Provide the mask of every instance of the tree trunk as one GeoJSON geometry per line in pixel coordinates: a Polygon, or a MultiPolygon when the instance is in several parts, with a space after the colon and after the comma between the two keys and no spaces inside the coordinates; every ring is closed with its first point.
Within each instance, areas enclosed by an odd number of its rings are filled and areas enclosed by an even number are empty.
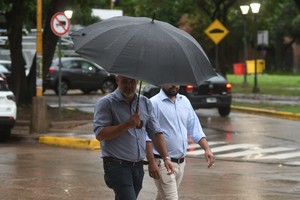
{"type": "Polygon", "coordinates": [[[6,15],[7,26],[9,42],[9,46],[11,54],[12,68],[12,76],[10,82],[10,86],[15,95],[16,99],[17,105],[21,105],[28,104],[26,97],[27,93],[28,87],[26,80],[25,69],[25,63],[22,52],[22,32],[25,10],[25,0],[19,0],[17,1],[13,1],[12,8],[6,15]]]}

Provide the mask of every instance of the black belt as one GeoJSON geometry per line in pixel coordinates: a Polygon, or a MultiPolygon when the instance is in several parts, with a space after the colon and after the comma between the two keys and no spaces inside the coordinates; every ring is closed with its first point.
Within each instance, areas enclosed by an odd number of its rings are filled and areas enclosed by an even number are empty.
{"type": "Polygon", "coordinates": [[[133,162],[120,159],[113,157],[103,157],[103,161],[106,162],[117,162],[124,165],[134,167],[138,167],[143,166],[144,162],[143,160],[137,162],[133,162]]]}
{"type": "MultiPolygon", "coordinates": [[[[178,158],[180,159],[175,158],[171,158],[171,161],[176,163],[179,164],[184,162],[184,158],[178,158]]],[[[163,158],[159,155],[155,154],[154,155],[155,158],[160,158],[161,159],[163,158]]]]}

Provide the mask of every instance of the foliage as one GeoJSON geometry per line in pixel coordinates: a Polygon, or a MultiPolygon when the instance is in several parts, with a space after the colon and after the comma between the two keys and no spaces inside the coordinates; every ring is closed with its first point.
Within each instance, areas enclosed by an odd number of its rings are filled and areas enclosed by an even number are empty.
{"type": "Polygon", "coordinates": [[[135,16],[139,16],[152,18],[153,17],[153,13],[155,13],[155,19],[162,20],[160,21],[165,21],[175,26],[177,26],[177,24],[181,16],[184,12],[183,11],[185,1],[183,0],[172,0],[174,1],[166,0],[168,1],[154,0],[151,1],[147,0],[136,0],[135,3],[136,4],[134,12],[135,16]]]}

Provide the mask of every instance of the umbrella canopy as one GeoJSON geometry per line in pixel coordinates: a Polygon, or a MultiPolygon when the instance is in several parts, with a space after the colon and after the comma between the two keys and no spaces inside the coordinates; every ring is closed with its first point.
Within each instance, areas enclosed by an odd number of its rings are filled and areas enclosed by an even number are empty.
{"type": "Polygon", "coordinates": [[[186,84],[199,85],[209,78],[216,75],[206,54],[198,42],[189,34],[165,22],[159,21],[144,17],[131,17],[123,16],[121,17],[115,17],[90,25],[83,29],[71,34],[75,49],[78,54],[97,63],[111,73],[121,75],[151,83],[155,85],[173,84],[188,85],[186,84]]]}

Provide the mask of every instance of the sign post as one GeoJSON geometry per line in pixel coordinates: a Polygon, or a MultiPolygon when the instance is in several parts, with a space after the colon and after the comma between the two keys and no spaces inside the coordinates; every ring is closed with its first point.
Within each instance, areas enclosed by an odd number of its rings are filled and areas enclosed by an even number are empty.
{"type": "Polygon", "coordinates": [[[58,38],[59,43],[58,47],[59,53],[58,51],[59,57],[59,77],[58,86],[59,96],[58,94],[59,100],[59,118],[61,118],[61,66],[62,68],[61,59],[61,36],[62,36],[68,33],[70,28],[70,21],[68,17],[62,12],[58,12],[54,14],[51,20],[51,28],[53,32],[55,35],[59,36],[59,40],[58,38]]]}
{"type": "Polygon", "coordinates": [[[61,37],[68,33],[68,32],[70,28],[70,21],[68,17],[62,12],[58,12],[54,14],[51,20],[51,28],[54,34],[61,37]]]}
{"type": "Polygon", "coordinates": [[[261,46],[262,59],[264,60],[265,58],[265,54],[264,50],[269,44],[269,34],[267,30],[258,30],[257,33],[257,45],[260,46],[261,46]]]}
{"type": "Polygon", "coordinates": [[[215,58],[215,63],[217,70],[218,68],[218,45],[221,40],[229,33],[228,29],[224,26],[223,25],[220,21],[216,19],[208,28],[204,31],[216,45],[215,58]]]}

